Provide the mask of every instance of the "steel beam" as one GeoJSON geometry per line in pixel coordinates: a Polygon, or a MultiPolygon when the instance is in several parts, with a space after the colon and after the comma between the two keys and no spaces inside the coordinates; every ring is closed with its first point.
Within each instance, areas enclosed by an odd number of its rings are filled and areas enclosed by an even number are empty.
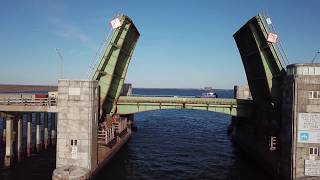
{"type": "Polygon", "coordinates": [[[141,97],[125,96],[121,96],[117,104],[117,114],[123,115],[132,114],[139,112],[150,111],[154,110],[175,109],[181,109],[202,110],[222,113],[227,114],[233,116],[246,117],[250,117],[252,114],[252,101],[250,100],[225,99],[221,98],[194,98],[172,97],[141,97]]]}
{"type": "Polygon", "coordinates": [[[133,23],[131,19],[124,15],[118,17],[121,22],[121,26],[115,29],[113,33],[110,41],[92,77],[93,80],[98,80],[100,88],[100,113],[102,118],[107,114],[113,114],[115,110],[117,99],[119,98],[121,90],[123,86],[124,81],[131,58],[137,41],[140,35],[137,29],[133,23]]]}

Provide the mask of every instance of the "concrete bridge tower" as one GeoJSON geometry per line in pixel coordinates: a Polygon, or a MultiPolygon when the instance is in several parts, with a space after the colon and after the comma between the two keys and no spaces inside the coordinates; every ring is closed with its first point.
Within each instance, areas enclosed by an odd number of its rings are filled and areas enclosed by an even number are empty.
{"type": "MultiPolygon", "coordinates": [[[[140,35],[137,29],[131,19],[124,15],[120,15],[112,21],[113,31],[109,42],[106,46],[101,59],[92,73],[91,80],[59,80],[58,89],[58,101],[57,146],[56,169],[53,174],[53,179],[88,179],[95,174],[102,165],[103,159],[99,156],[101,148],[99,145],[97,131],[100,123],[107,121],[110,116],[116,114],[116,105],[122,90],[128,67],[136,44],[140,35]]],[[[110,136],[114,137],[114,131],[111,131],[110,136]]],[[[126,121],[122,121],[123,128],[126,121]]]]}
{"type": "MultiPolygon", "coordinates": [[[[264,15],[260,14],[250,20],[234,34],[234,37],[242,59],[254,105],[254,112],[252,117],[242,119],[238,117],[233,117],[233,136],[236,143],[255,160],[263,165],[262,167],[269,171],[277,177],[281,177],[285,179],[295,179],[306,178],[314,176],[320,176],[320,160],[319,156],[320,140],[320,64],[296,64],[290,65],[284,68],[282,59],[277,50],[277,46],[276,41],[271,41],[270,37],[274,35],[269,26],[264,15]]],[[[236,95],[239,96],[241,93],[237,91],[236,95]]],[[[238,88],[237,90],[244,91],[238,88]]]]}
{"type": "Polygon", "coordinates": [[[287,67],[287,75],[284,79],[283,87],[281,133],[280,140],[281,138],[281,145],[280,149],[281,153],[281,174],[283,174],[286,179],[296,179],[307,178],[313,176],[320,176],[320,155],[319,151],[320,147],[320,64],[292,64],[287,67]]]}

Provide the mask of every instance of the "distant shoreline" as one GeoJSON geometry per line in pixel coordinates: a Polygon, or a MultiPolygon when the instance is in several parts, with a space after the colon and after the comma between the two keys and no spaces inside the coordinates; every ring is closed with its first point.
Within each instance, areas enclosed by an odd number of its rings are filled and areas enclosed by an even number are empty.
{"type": "MultiPolygon", "coordinates": [[[[137,87],[133,87],[133,89],[164,89],[179,90],[205,90],[202,88],[151,88],[137,87]]],[[[213,90],[233,90],[233,88],[231,89],[232,88],[228,89],[220,88],[222,89],[218,88],[213,88],[213,90]]]]}
{"type": "MultiPolygon", "coordinates": [[[[58,89],[58,86],[52,85],[35,85],[17,84],[0,84],[0,93],[6,92],[7,93],[18,91],[29,91],[27,92],[34,91],[45,91],[49,90],[50,91],[54,91],[58,89]]],[[[140,87],[133,87],[133,89],[148,89],[161,90],[165,89],[170,90],[201,90],[206,91],[202,88],[158,88],[140,87]]],[[[225,89],[213,88],[213,90],[234,90],[232,89],[225,89]]]]}

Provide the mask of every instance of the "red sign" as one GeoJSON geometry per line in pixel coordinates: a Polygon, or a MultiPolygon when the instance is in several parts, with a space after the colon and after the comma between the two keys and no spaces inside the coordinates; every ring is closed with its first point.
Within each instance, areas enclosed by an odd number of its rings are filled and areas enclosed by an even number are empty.
{"type": "Polygon", "coordinates": [[[276,43],[277,41],[277,34],[272,33],[268,33],[267,41],[271,43],[276,43]]]}

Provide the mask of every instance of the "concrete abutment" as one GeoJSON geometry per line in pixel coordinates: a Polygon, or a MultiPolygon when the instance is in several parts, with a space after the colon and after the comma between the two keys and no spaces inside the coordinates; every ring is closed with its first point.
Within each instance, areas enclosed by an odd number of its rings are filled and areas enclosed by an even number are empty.
{"type": "Polygon", "coordinates": [[[97,140],[98,118],[98,106],[99,104],[97,91],[98,83],[97,81],[83,80],[59,80],[58,94],[59,92],[58,101],[58,109],[57,134],[57,145],[56,164],[56,168],[53,174],[53,179],[85,179],[90,176],[97,166],[97,140]]]}
{"type": "MultiPolygon", "coordinates": [[[[282,103],[281,107],[277,107],[272,111],[267,111],[262,107],[256,106],[255,112],[253,116],[249,118],[232,117],[231,130],[232,138],[235,143],[264,169],[276,178],[283,179],[307,179],[312,177],[316,179],[320,179],[320,155],[319,151],[320,147],[320,64],[294,64],[287,67],[287,74],[283,80],[282,91],[282,103]]],[[[235,93],[235,98],[240,99],[250,98],[247,87],[237,87],[235,93]]]]}

